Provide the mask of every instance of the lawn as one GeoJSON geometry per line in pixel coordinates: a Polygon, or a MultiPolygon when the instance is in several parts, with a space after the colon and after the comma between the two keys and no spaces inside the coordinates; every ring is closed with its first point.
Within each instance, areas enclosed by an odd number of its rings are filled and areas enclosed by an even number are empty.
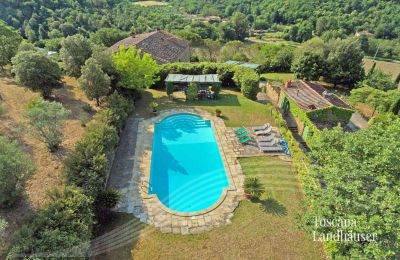
{"type": "MultiPolygon", "coordinates": [[[[290,162],[283,161],[277,157],[253,157],[240,160],[245,176],[257,176],[263,184],[266,191],[259,202],[242,201],[236,211],[231,224],[214,229],[209,232],[196,235],[190,235],[186,236],[170,234],[163,234],[151,226],[145,226],[141,232],[140,238],[133,244],[127,245],[96,258],[98,259],[126,259],[131,249],[132,259],[217,259],[221,258],[228,259],[325,259],[321,244],[312,241],[310,236],[303,231],[296,228],[294,217],[296,213],[301,213],[301,201],[303,197],[297,179],[290,162]]],[[[120,225],[128,220],[126,215],[122,215],[116,222],[110,225],[111,229],[116,226],[120,225]]]]}
{"type": "Polygon", "coordinates": [[[143,98],[138,101],[136,113],[141,116],[146,118],[151,116],[151,109],[148,104],[153,101],[159,104],[158,110],[162,110],[179,107],[182,108],[187,107],[200,108],[214,114],[216,109],[220,109],[222,112],[222,117],[228,127],[251,126],[258,125],[262,125],[266,122],[274,123],[264,104],[247,99],[239,92],[228,90],[223,90],[218,100],[201,100],[186,102],[182,92],[178,92],[174,94],[174,100],[168,98],[165,91],[161,91],[152,89],[148,89],[143,92],[143,98]]]}
{"type": "Polygon", "coordinates": [[[266,80],[274,82],[281,82],[281,83],[285,82],[289,80],[295,80],[295,75],[292,73],[264,73],[266,74],[261,74],[261,77],[264,77],[266,80]]]}
{"type": "Polygon", "coordinates": [[[400,63],[396,62],[391,62],[375,60],[375,61],[371,59],[367,58],[365,58],[364,61],[364,67],[367,72],[369,71],[373,64],[373,62],[376,62],[376,67],[382,70],[387,73],[389,73],[392,75],[392,79],[395,80],[396,78],[400,73],[400,63]]]}

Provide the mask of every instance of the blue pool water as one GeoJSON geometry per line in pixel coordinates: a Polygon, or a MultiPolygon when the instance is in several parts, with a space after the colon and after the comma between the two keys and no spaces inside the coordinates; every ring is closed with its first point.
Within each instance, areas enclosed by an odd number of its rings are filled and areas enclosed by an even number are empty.
{"type": "Polygon", "coordinates": [[[196,115],[188,114],[177,114],[164,119],[159,123],[155,124],[149,189],[148,194],[156,194],[162,203],[167,207],[175,211],[188,213],[203,210],[213,205],[221,196],[224,188],[229,187],[229,183],[218,148],[212,127],[210,122],[196,115]]]}

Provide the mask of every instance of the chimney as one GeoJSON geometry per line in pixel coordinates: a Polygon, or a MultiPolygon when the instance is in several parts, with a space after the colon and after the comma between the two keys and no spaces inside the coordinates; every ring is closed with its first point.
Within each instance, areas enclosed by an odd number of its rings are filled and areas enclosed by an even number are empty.
{"type": "Polygon", "coordinates": [[[285,88],[290,88],[291,86],[291,80],[288,80],[285,84],[285,88]]]}
{"type": "Polygon", "coordinates": [[[131,35],[132,38],[135,38],[136,37],[136,33],[134,32],[132,32],[131,35]]]}

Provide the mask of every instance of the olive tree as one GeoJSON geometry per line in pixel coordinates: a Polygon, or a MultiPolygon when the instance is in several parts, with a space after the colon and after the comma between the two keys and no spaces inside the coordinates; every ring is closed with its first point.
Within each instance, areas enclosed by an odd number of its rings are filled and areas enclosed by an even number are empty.
{"type": "Polygon", "coordinates": [[[63,137],[62,129],[63,127],[64,121],[68,116],[70,114],[70,110],[65,109],[61,103],[57,102],[52,102],[46,101],[42,99],[38,99],[33,101],[29,103],[26,109],[23,114],[27,120],[30,131],[40,140],[45,143],[49,150],[52,152],[56,151],[62,141],[63,137]]]}
{"type": "Polygon", "coordinates": [[[21,196],[24,192],[26,183],[29,178],[34,170],[33,164],[29,156],[22,151],[15,142],[10,141],[4,137],[0,136],[0,206],[9,206],[16,202],[21,196]]]}
{"type": "Polygon", "coordinates": [[[15,73],[17,82],[35,91],[40,91],[42,95],[45,99],[51,96],[52,90],[61,86],[61,71],[57,63],[48,57],[44,54],[36,51],[22,51],[17,54],[12,60],[13,67],[12,71],[15,73]]]}

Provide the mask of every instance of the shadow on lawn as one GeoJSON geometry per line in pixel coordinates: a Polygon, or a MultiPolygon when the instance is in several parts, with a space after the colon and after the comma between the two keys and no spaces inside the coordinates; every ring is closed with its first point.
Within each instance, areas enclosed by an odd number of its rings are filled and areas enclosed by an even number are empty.
{"type": "Polygon", "coordinates": [[[278,201],[272,198],[269,198],[265,200],[259,200],[258,203],[260,203],[265,213],[272,214],[278,216],[283,216],[287,215],[287,210],[285,206],[278,201]]]}

